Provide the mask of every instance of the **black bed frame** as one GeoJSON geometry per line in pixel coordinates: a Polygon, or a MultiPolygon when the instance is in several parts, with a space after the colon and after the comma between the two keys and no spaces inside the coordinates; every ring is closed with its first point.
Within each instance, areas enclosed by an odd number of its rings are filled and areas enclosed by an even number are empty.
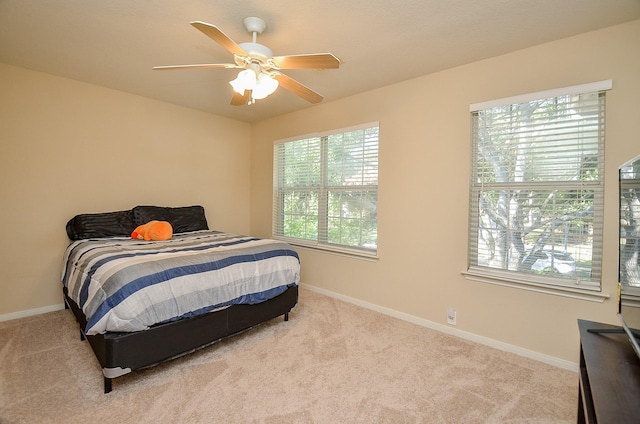
{"type": "Polygon", "coordinates": [[[129,333],[108,333],[96,335],[84,335],[87,320],[82,311],[75,302],[68,297],[66,288],[63,289],[66,308],[71,309],[80,326],[81,340],[88,340],[102,368],[104,376],[104,392],[109,393],[112,389],[112,379],[116,378],[136,370],[148,367],[192,352],[224,338],[283,315],[287,322],[289,313],[298,301],[298,285],[293,285],[280,295],[264,302],[251,305],[236,305],[217,311],[155,326],[147,330],[129,333]]]}

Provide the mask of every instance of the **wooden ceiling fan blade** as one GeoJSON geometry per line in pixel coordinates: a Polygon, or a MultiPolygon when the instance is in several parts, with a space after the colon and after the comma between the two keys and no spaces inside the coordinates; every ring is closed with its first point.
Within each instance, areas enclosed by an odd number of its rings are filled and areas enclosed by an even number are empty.
{"type": "Polygon", "coordinates": [[[286,56],[276,56],[271,59],[278,69],[334,69],[339,67],[340,61],[337,57],[330,53],[319,53],[315,54],[290,55],[286,56]]]}
{"type": "Polygon", "coordinates": [[[233,92],[233,96],[230,104],[234,106],[240,106],[248,104],[252,91],[250,90],[245,90],[244,95],[240,94],[235,91],[233,92]]]}
{"type": "Polygon", "coordinates": [[[280,86],[291,92],[312,103],[318,103],[323,100],[323,96],[316,92],[310,89],[297,81],[283,74],[279,73],[274,76],[277,80],[280,86]]]}
{"type": "Polygon", "coordinates": [[[248,56],[247,52],[243,49],[234,41],[215,26],[204,22],[198,21],[194,21],[190,23],[190,24],[215,41],[227,50],[233,54],[241,56],[248,56]]]}
{"type": "Polygon", "coordinates": [[[151,69],[158,70],[164,70],[185,69],[211,68],[228,68],[226,69],[235,68],[241,68],[235,64],[187,64],[185,65],[176,65],[156,66],[151,69]]]}

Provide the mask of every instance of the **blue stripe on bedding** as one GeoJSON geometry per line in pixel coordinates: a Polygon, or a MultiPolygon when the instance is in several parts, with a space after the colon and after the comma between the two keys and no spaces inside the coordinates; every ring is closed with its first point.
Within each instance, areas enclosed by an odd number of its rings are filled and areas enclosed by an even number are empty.
{"type": "Polygon", "coordinates": [[[288,244],[279,241],[246,237],[212,231],[176,234],[172,240],[161,242],[143,242],[122,237],[74,241],[65,252],[65,261],[61,277],[70,297],[81,307],[87,319],[86,334],[96,334],[111,331],[139,331],[156,324],[203,313],[233,304],[258,303],[280,294],[290,285],[299,283],[300,260],[297,253],[288,244]]]}

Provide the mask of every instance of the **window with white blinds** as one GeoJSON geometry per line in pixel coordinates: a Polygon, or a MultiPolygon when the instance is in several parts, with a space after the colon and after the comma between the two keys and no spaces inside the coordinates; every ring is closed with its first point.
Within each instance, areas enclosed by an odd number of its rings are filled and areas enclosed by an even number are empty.
{"type": "Polygon", "coordinates": [[[273,231],[274,237],[284,239],[292,243],[326,249],[374,256],[377,251],[378,158],[379,134],[378,122],[366,125],[278,142],[274,145],[273,231]]]}
{"type": "Polygon", "coordinates": [[[469,273],[508,282],[600,291],[602,252],[605,101],[605,90],[611,89],[611,81],[595,83],[472,106],[472,163],[470,188],[469,257],[469,273]]]}

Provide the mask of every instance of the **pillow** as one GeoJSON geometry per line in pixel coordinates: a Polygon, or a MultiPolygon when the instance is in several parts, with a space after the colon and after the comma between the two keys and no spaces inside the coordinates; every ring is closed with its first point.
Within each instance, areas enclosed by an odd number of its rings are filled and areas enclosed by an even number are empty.
{"type": "Polygon", "coordinates": [[[70,240],[75,240],[91,238],[115,236],[130,236],[135,227],[133,221],[133,213],[131,210],[123,211],[89,214],[83,214],[77,215],[68,221],[66,225],[66,231],[70,240]]]}
{"type": "Polygon", "coordinates": [[[133,211],[134,228],[154,220],[161,221],[168,221],[173,228],[173,233],[178,233],[205,230],[209,229],[207,223],[203,206],[173,207],[145,206],[136,206],[133,211]]]}

